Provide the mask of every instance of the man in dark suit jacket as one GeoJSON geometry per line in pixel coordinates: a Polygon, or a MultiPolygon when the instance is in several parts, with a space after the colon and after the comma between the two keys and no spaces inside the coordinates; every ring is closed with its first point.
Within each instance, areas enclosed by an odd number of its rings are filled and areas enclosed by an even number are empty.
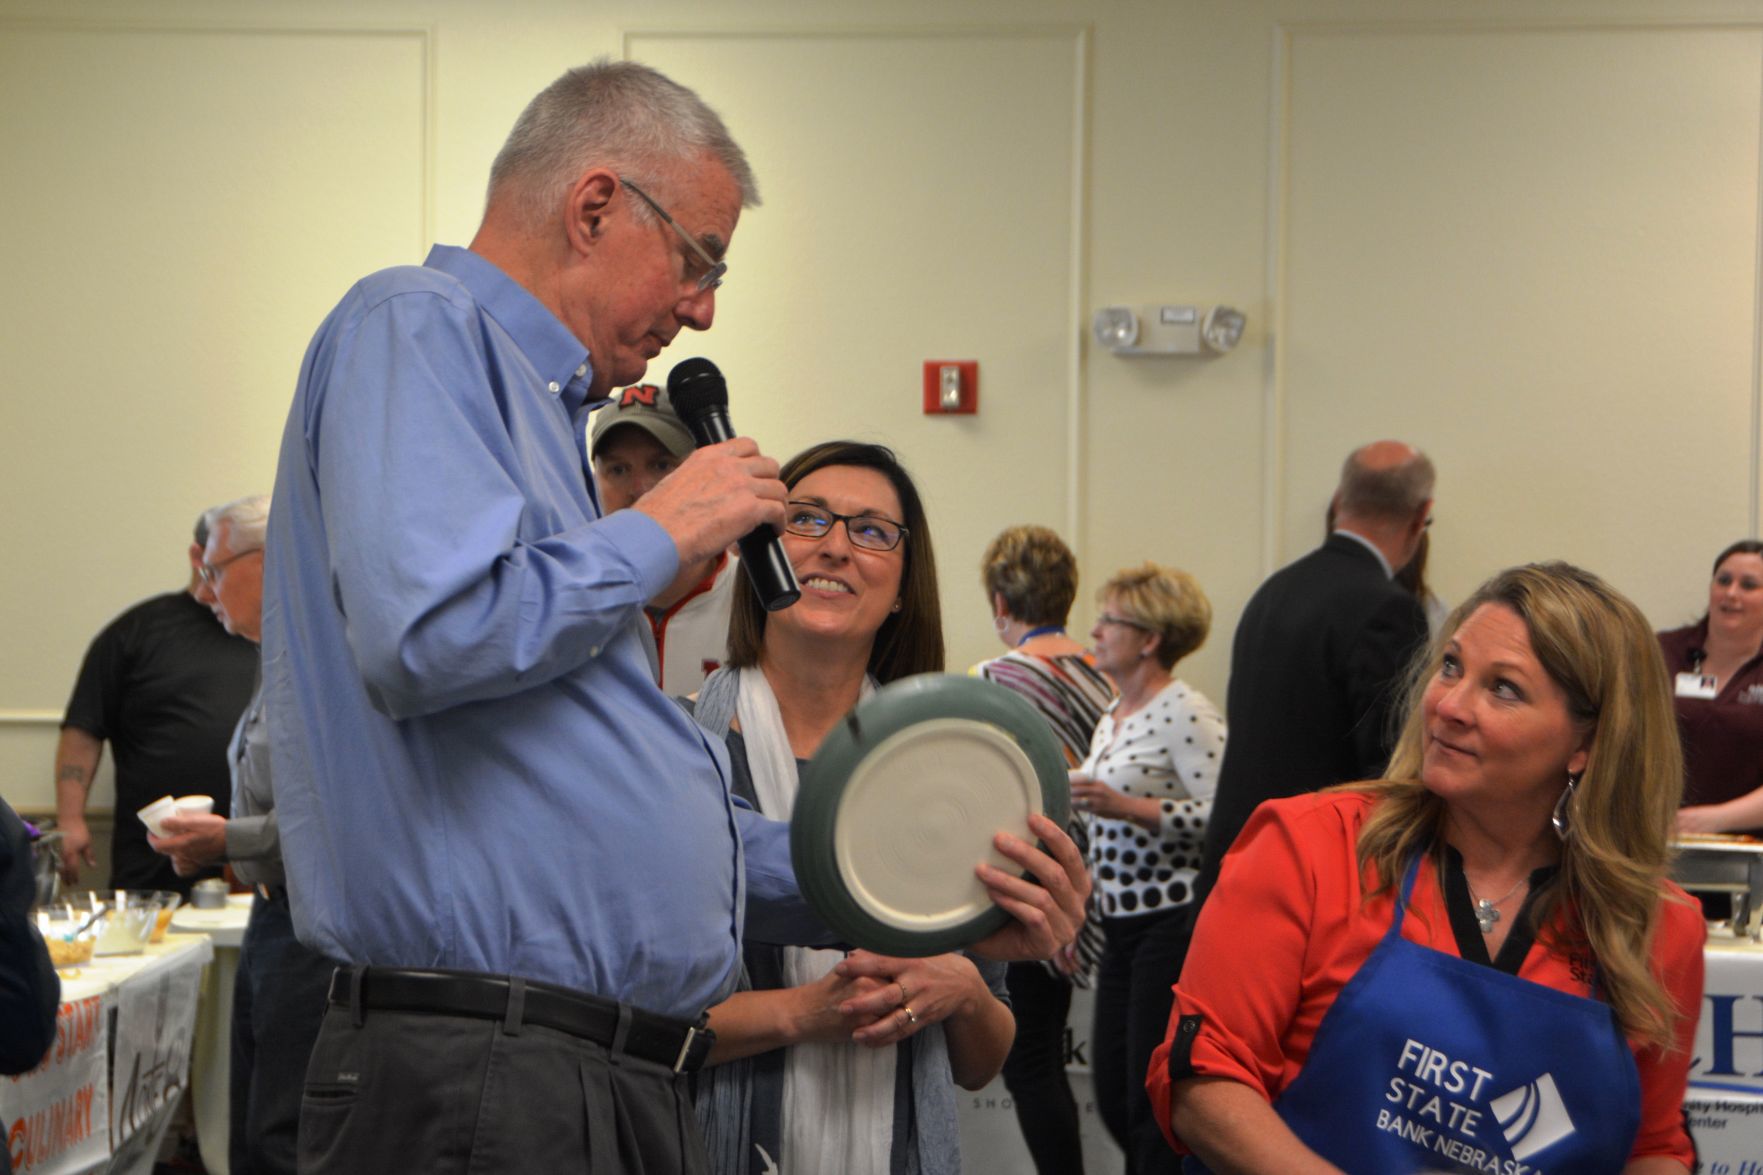
{"type": "MultiPolygon", "coordinates": [[[[1264,800],[1314,791],[1331,785],[1381,775],[1392,743],[1391,718],[1400,701],[1405,670],[1428,636],[1423,605],[1391,577],[1413,558],[1431,517],[1434,470],[1428,457],[1405,443],[1379,440],[1349,455],[1333,500],[1334,530],[1321,547],[1274,574],[1255,592],[1235,633],[1226,710],[1229,729],[1193,901],[1185,918],[1170,919],[1139,944],[1138,964],[1179,975],[1200,909],[1218,876],[1220,862],[1255,808],[1264,800]]],[[[1178,1161],[1160,1137],[1134,1138],[1135,1172],[1175,1172],[1178,1161]]]]}
{"type": "Polygon", "coordinates": [[[1422,603],[1391,579],[1413,556],[1431,517],[1434,469],[1423,452],[1400,442],[1379,440],[1348,456],[1334,500],[1336,528],[1321,547],[1271,576],[1251,598],[1235,634],[1227,699],[1229,734],[1206,843],[1205,863],[1198,885],[1202,900],[1216,876],[1220,861],[1257,805],[1266,799],[1294,795],[1382,774],[1393,739],[1391,717],[1400,704],[1404,673],[1428,635],[1422,603]]]}

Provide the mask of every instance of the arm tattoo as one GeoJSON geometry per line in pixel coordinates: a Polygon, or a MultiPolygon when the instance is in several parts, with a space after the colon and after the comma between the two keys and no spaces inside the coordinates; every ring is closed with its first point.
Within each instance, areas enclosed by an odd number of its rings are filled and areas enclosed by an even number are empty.
{"type": "Polygon", "coordinates": [[[75,782],[84,787],[88,785],[88,775],[85,768],[76,764],[69,764],[61,767],[57,775],[57,782],[75,782]]]}

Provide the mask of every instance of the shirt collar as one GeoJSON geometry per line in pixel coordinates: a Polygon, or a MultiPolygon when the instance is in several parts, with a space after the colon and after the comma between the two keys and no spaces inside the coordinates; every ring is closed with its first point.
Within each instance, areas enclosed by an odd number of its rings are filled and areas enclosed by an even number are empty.
{"type": "Polygon", "coordinates": [[[1336,529],[1332,533],[1352,540],[1358,543],[1375,556],[1387,579],[1393,578],[1394,572],[1386,557],[1370,540],[1361,535],[1346,529],[1336,529]]]}
{"type": "Polygon", "coordinates": [[[572,414],[585,403],[592,372],[587,349],[549,308],[492,262],[468,249],[438,244],[432,248],[424,264],[457,279],[507,333],[532,364],[553,394],[558,395],[567,411],[572,414]]]}

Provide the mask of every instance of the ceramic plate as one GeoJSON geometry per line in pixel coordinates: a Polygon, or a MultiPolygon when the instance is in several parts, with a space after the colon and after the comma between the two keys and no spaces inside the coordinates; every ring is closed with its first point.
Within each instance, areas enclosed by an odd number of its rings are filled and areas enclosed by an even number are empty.
{"type": "Polygon", "coordinates": [[[802,774],[791,826],[792,852],[801,889],[813,908],[840,936],[855,945],[893,956],[925,956],[966,947],[1003,926],[1009,917],[991,902],[973,870],[983,860],[1008,869],[1016,866],[991,846],[998,830],[1034,840],[1026,822],[1032,812],[1043,812],[1063,827],[1069,807],[1066,764],[1050,727],[1030,703],[1008,689],[977,678],[927,673],[882,687],[832,730],[802,774]]]}

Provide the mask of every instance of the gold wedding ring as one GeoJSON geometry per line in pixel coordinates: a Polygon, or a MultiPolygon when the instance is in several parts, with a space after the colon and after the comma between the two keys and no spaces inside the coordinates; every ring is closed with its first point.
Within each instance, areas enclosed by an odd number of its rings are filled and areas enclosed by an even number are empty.
{"type": "Polygon", "coordinates": [[[916,1024],[918,1019],[912,1009],[903,1003],[901,1009],[907,1017],[909,1024],[916,1024]]]}

